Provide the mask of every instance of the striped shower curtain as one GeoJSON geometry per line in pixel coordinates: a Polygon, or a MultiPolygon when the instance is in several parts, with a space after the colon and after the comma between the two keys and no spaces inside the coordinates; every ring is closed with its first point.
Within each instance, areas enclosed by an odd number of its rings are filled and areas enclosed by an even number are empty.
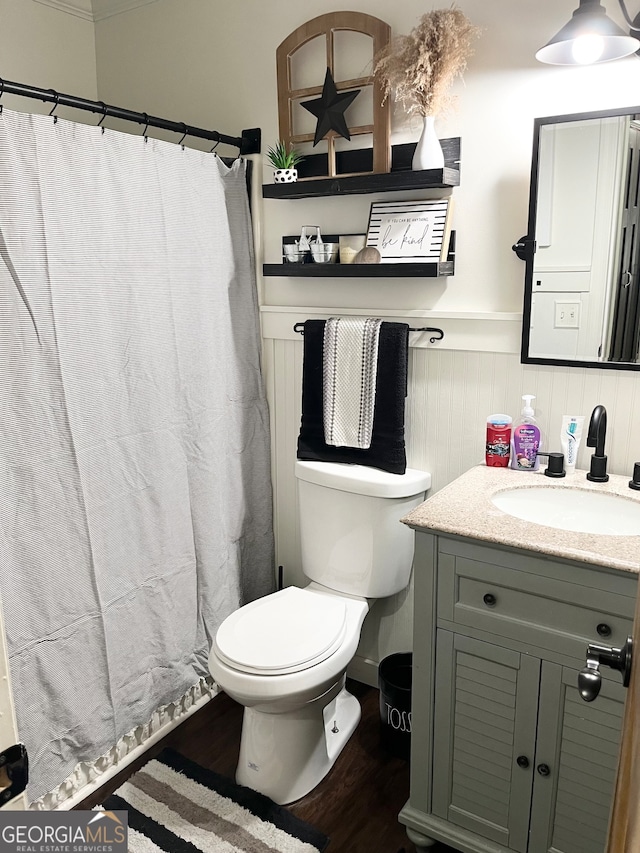
{"type": "Polygon", "coordinates": [[[0,116],[0,585],[19,734],[28,749],[32,774],[28,792],[31,802],[59,785],[82,762],[94,762],[127,734],[206,677],[209,642],[221,621],[240,604],[273,590],[273,556],[268,416],[259,363],[259,332],[244,162],[227,167],[217,156],[150,139],[6,110],[0,116]]]}

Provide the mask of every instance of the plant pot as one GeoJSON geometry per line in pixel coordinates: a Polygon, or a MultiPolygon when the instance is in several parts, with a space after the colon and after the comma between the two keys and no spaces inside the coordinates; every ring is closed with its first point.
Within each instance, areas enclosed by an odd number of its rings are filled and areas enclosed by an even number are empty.
{"type": "Polygon", "coordinates": [[[287,169],[275,169],[274,174],[274,183],[285,183],[296,182],[298,174],[297,169],[293,168],[287,169]]]}
{"type": "Polygon", "coordinates": [[[412,162],[412,170],[419,170],[440,169],[444,169],[444,157],[441,145],[435,130],[435,120],[434,116],[425,116],[423,119],[423,126],[421,135],[416,147],[412,162]]]}

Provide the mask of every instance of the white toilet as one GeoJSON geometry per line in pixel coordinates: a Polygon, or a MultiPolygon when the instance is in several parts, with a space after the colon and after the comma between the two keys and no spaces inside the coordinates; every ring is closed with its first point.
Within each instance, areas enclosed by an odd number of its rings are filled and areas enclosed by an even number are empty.
{"type": "Polygon", "coordinates": [[[404,475],[390,474],[374,468],[334,463],[296,461],[303,573],[312,581],[304,589],[289,587],[243,606],[222,622],[209,655],[209,670],[221,689],[245,707],[236,782],[263,793],[281,805],[295,801],[313,789],[329,771],[360,720],[360,704],[345,688],[345,671],[357,649],[362,624],[369,608],[369,600],[393,595],[408,586],[414,550],[414,533],[398,520],[422,501],[431,482],[431,474],[409,468],[404,475]]]}

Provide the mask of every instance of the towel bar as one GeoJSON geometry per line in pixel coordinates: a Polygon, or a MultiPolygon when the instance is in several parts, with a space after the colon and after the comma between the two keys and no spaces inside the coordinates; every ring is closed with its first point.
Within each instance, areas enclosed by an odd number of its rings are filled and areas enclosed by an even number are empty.
{"type": "MultiPolygon", "coordinates": [[[[409,327],[409,332],[432,332],[436,334],[429,339],[430,343],[433,343],[444,338],[444,334],[443,329],[431,327],[416,327],[418,328],[409,327]]],[[[293,331],[302,335],[304,332],[304,323],[299,322],[294,324],[293,331]]]]}

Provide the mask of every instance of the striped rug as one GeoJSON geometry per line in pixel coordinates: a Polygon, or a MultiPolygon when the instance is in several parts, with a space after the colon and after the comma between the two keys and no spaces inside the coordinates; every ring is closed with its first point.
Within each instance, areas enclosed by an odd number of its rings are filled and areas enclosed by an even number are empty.
{"type": "Polygon", "coordinates": [[[165,749],[157,758],[149,762],[102,803],[104,810],[127,810],[129,826],[129,853],[248,853],[316,853],[325,849],[330,839],[266,797],[198,765],[172,750],[165,749]]]}

